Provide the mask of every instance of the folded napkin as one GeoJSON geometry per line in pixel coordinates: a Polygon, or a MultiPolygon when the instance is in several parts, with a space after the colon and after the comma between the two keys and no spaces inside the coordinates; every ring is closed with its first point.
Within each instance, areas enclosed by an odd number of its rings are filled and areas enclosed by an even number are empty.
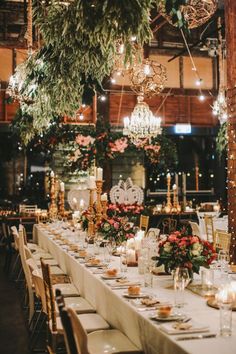
{"type": "Polygon", "coordinates": [[[168,334],[172,335],[183,334],[198,333],[203,332],[207,332],[209,331],[209,327],[202,324],[197,323],[197,322],[192,321],[187,323],[169,322],[162,324],[159,328],[168,334]],[[181,328],[182,326],[182,330],[181,328]]]}

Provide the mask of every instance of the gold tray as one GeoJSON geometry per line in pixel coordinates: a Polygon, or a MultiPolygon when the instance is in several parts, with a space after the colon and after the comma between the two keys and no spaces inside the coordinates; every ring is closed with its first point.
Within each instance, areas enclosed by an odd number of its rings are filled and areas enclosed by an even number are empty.
{"type": "MultiPolygon", "coordinates": [[[[207,305],[210,307],[217,309],[219,309],[219,306],[215,298],[211,298],[207,300],[207,305]]],[[[233,306],[232,309],[232,311],[236,311],[236,306],[233,306]]]]}
{"type": "Polygon", "coordinates": [[[196,284],[192,283],[194,284],[189,284],[187,287],[187,289],[200,296],[203,297],[207,298],[212,297],[217,293],[218,289],[217,287],[213,287],[209,289],[203,288],[201,284],[196,284]]]}

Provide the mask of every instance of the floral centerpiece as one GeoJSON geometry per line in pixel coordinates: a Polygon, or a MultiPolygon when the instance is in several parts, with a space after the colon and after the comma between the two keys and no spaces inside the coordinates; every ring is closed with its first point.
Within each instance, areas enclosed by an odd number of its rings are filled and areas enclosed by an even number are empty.
{"type": "Polygon", "coordinates": [[[134,228],[133,227],[133,223],[128,222],[126,218],[115,216],[111,217],[110,217],[102,219],[98,226],[98,227],[97,231],[103,234],[104,238],[107,239],[111,239],[111,238],[115,240],[117,244],[119,244],[126,240],[135,236],[134,228]]]}
{"type": "Polygon", "coordinates": [[[92,213],[89,209],[83,211],[80,217],[79,222],[80,223],[83,230],[83,231],[88,230],[89,218],[90,220],[90,218],[92,214],[94,218],[95,216],[95,209],[92,213]]]}
{"type": "Polygon", "coordinates": [[[95,139],[89,135],[86,136],[81,134],[78,134],[75,139],[74,146],[73,144],[74,149],[72,154],[69,154],[68,158],[68,162],[70,166],[74,169],[76,165],[77,169],[87,170],[90,166],[95,157],[96,151],[95,143],[95,139]]]}
{"type": "Polygon", "coordinates": [[[216,257],[216,252],[210,243],[199,238],[198,236],[186,235],[178,231],[176,231],[168,236],[167,238],[159,243],[159,256],[157,256],[157,266],[164,265],[166,273],[169,273],[178,267],[185,267],[188,269],[190,277],[192,278],[194,272],[198,274],[201,266],[209,268],[209,266],[216,257]]]}
{"type": "Polygon", "coordinates": [[[121,204],[115,203],[117,204],[110,204],[108,205],[107,214],[110,216],[115,216],[113,215],[121,216],[125,216],[129,218],[133,216],[136,216],[143,212],[144,208],[142,205],[138,205],[137,203],[131,205],[129,204],[121,204]]]}

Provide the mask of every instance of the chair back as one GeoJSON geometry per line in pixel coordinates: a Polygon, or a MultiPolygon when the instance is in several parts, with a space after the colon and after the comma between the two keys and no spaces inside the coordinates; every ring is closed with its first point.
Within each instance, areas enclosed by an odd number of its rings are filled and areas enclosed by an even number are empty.
{"type": "Polygon", "coordinates": [[[26,261],[27,261],[25,250],[24,236],[22,230],[20,230],[19,233],[19,249],[20,257],[26,281],[29,298],[29,319],[30,321],[32,317],[34,312],[34,296],[32,283],[31,274],[29,267],[26,261]]]}
{"type": "Polygon", "coordinates": [[[226,231],[217,229],[215,232],[215,248],[218,249],[220,249],[229,252],[231,243],[231,233],[227,233],[226,231]]]}
{"type": "Polygon", "coordinates": [[[141,230],[145,231],[145,233],[147,232],[149,223],[149,216],[143,215],[141,213],[140,218],[140,224],[139,226],[141,230]]]}
{"type": "Polygon", "coordinates": [[[88,339],[87,334],[82,325],[78,317],[75,312],[72,308],[68,308],[67,311],[70,319],[76,345],[77,351],[78,354],[90,354],[88,350],[88,339]]]}
{"type": "Polygon", "coordinates": [[[163,218],[162,224],[163,234],[170,234],[172,232],[176,231],[177,224],[177,220],[175,219],[169,218],[165,218],[164,220],[163,218]]]}
{"type": "Polygon", "coordinates": [[[52,331],[55,332],[57,331],[56,319],[56,315],[55,300],[53,289],[52,280],[50,269],[50,266],[44,262],[42,258],[41,259],[41,265],[43,278],[44,284],[45,295],[48,318],[49,319],[47,320],[52,322],[52,331]]]}
{"type": "Polygon", "coordinates": [[[213,243],[214,246],[215,244],[215,233],[213,221],[213,216],[211,215],[205,215],[204,218],[206,233],[207,241],[213,243]]]}
{"type": "Polygon", "coordinates": [[[19,249],[19,234],[16,226],[11,226],[11,229],[14,240],[14,246],[16,251],[20,250],[19,249]]]}
{"type": "Polygon", "coordinates": [[[38,271],[33,271],[32,274],[32,283],[34,284],[36,296],[39,298],[40,298],[42,306],[42,310],[46,315],[47,313],[47,306],[46,302],[44,286],[44,282],[42,277],[39,273],[38,271]]]}
{"type": "Polygon", "coordinates": [[[154,239],[158,239],[160,233],[160,229],[158,228],[149,228],[146,234],[146,237],[152,238],[154,239]]]}
{"type": "Polygon", "coordinates": [[[189,225],[191,226],[192,231],[192,235],[195,235],[201,237],[201,233],[199,225],[195,222],[189,221],[189,225]]]}
{"type": "Polygon", "coordinates": [[[23,234],[24,242],[25,245],[27,245],[27,235],[25,227],[21,224],[19,226],[19,232],[20,230],[23,234]]]}
{"type": "Polygon", "coordinates": [[[65,308],[65,304],[64,299],[59,289],[56,289],[56,300],[59,310],[60,316],[64,331],[64,335],[67,353],[68,354],[78,354],[78,353],[73,332],[72,326],[69,315],[66,309],[65,308]]]}

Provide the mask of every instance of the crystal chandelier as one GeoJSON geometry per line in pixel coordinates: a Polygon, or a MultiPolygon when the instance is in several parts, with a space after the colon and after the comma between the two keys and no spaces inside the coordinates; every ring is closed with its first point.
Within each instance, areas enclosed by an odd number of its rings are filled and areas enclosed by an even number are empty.
{"type": "Polygon", "coordinates": [[[125,116],[124,121],[124,125],[123,134],[128,136],[133,144],[138,145],[144,140],[148,139],[150,141],[151,138],[161,134],[162,130],[161,125],[161,117],[155,117],[152,112],[149,108],[148,104],[143,101],[144,97],[140,94],[137,98],[138,103],[135,106],[130,118],[125,116]]]}
{"type": "MultiPolygon", "coordinates": [[[[220,124],[222,124],[226,122],[228,117],[227,110],[227,105],[226,90],[224,77],[225,77],[224,56],[224,50],[223,46],[222,35],[220,31],[219,33],[219,44],[218,48],[219,58],[219,90],[217,98],[214,102],[212,107],[212,111],[214,115],[218,116],[218,117],[220,124]]],[[[219,18],[219,24],[217,25],[221,26],[221,23],[219,18]]]]}

